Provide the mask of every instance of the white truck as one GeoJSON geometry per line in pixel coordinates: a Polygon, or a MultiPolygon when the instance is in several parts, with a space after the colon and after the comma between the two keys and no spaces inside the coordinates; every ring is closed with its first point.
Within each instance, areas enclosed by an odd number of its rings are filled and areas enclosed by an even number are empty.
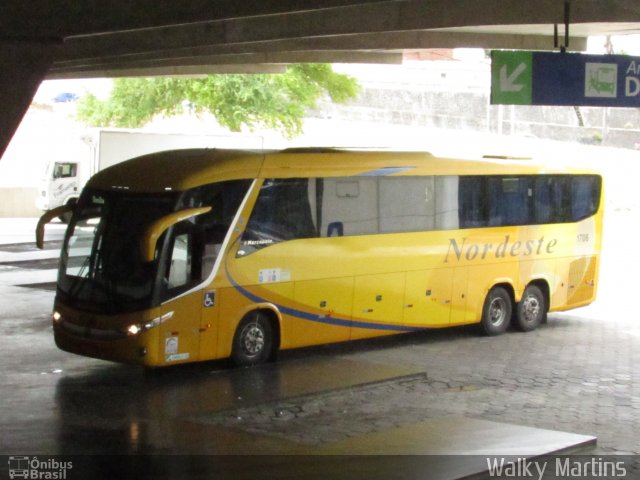
{"type": "Polygon", "coordinates": [[[86,154],[79,157],[53,161],[49,163],[36,200],[36,207],[44,211],[75,202],[89,178],[103,169],[134,157],[159,151],[186,148],[234,148],[259,149],[263,147],[262,137],[241,135],[209,135],[174,133],[158,133],[132,129],[96,129],[87,132],[81,138],[86,146],[86,154]]]}

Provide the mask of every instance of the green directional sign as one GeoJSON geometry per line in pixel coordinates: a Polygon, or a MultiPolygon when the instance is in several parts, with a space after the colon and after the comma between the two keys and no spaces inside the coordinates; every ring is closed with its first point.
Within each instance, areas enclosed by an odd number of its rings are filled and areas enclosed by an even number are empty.
{"type": "Polygon", "coordinates": [[[498,104],[527,105],[532,105],[532,85],[533,59],[532,52],[522,51],[491,51],[492,63],[491,104],[498,104]]]}
{"type": "Polygon", "coordinates": [[[640,57],[621,55],[596,55],[560,52],[492,51],[492,71],[491,104],[529,105],[598,106],[605,107],[640,107],[640,57]]]}

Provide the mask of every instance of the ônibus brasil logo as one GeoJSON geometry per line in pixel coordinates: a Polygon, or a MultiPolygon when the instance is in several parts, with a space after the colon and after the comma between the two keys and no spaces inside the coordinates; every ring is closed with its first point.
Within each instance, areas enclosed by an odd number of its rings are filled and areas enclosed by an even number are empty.
{"type": "Polygon", "coordinates": [[[61,461],[49,458],[42,460],[37,457],[21,456],[10,456],[8,460],[9,472],[9,479],[16,479],[53,480],[67,480],[67,471],[73,469],[72,462],[68,461],[61,461]]]}

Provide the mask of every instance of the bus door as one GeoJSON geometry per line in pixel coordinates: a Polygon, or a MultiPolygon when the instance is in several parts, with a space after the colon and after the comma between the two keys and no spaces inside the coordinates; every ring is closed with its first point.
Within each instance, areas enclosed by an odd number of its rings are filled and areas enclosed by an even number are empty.
{"type": "Polygon", "coordinates": [[[161,352],[167,364],[178,363],[184,361],[203,360],[215,358],[217,351],[218,316],[219,312],[218,301],[215,290],[205,288],[173,300],[163,305],[161,309],[161,317],[168,320],[161,326],[161,352]]]}
{"type": "Polygon", "coordinates": [[[166,271],[163,279],[164,291],[162,309],[163,329],[161,337],[161,350],[167,363],[214,358],[217,353],[217,339],[219,308],[219,300],[211,282],[212,273],[220,252],[227,227],[207,222],[205,217],[199,217],[197,222],[191,221],[182,222],[174,226],[169,240],[166,271]]]}
{"type": "Polygon", "coordinates": [[[172,317],[166,324],[161,347],[168,362],[173,361],[206,360],[217,357],[219,306],[219,297],[214,286],[216,271],[220,268],[224,245],[234,218],[251,182],[246,180],[210,184],[187,191],[181,200],[184,208],[159,221],[161,225],[172,225],[165,256],[167,260],[164,291],[163,314],[172,317]]]}
{"type": "Polygon", "coordinates": [[[160,348],[161,354],[167,364],[186,361],[191,361],[199,359],[200,339],[200,333],[203,305],[199,292],[190,292],[189,288],[194,282],[195,272],[198,268],[195,253],[195,238],[193,230],[182,224],[182,228],[176,227],[173,232],[169,247],[168,265],[163,280],[164,298],[168,299],[161,305],[161,323],[160,348]]]}

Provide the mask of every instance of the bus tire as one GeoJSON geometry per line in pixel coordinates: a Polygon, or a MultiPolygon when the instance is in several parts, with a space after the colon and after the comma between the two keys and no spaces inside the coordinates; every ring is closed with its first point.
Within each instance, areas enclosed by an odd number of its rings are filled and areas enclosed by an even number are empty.
{"type": "Polygon", "coordinates": [[[546,313],[546,304],[545,297],[541,289],[535,285],[528,285],[525,290],[520,301],[517,305],[515,320],[515,326],[520,330],[524,332],[535,330],[545,319],[546,313]]]}
{"type": "Polygon", "coordinates": [[[268,318],[261,312],[256,311],[250,313],[241,321],[236,330],[233,342],[231,359],[236,366],[249,366],[264,363],[270,359],[272,353],[274,342],[274,334],[272,325],[268,318]]]}
{"type": "Polygon", "coordinates": [[[504,333],[508,327],[512,314],[513,309],[512,304],[511,297],[505,288],[497,286],[491,289],[487,295],[484,303],[481,324],[482,329],[485,334],[489,336],[495,336],[504,333]]]}

